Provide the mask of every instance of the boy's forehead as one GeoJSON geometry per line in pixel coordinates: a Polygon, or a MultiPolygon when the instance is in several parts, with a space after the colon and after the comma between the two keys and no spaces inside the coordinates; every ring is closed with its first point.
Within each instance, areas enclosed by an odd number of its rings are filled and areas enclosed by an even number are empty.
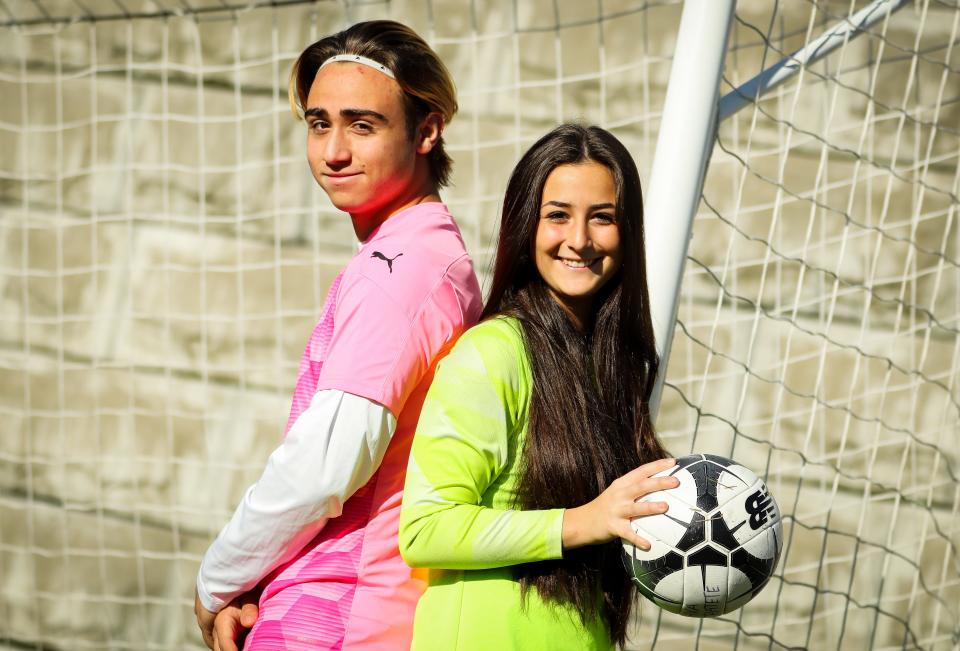
{"type": "Polygon", "coordinates": [[[403,92],[397,82],[380,72],[364,65],[348,62],[336,62],[319,69],[308,93],[307,108],[323,108],[329,111],[340,107],[363,108],[374,109],[385,114],[403,110],[403,92]]]}

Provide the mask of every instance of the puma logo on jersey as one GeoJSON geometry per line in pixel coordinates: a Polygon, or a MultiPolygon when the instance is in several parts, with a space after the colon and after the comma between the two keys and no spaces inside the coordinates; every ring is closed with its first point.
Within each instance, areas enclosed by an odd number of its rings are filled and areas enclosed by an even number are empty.
{"type": "Polygon", "coordinates": [[[392,270],[393,262],[398,258],[404,254],[399,253],[392,258],[389,258],[382,253],[378,251],[374,251],[371,257],[378,258],[383,260],[387,263],[389,272],[392,274],[392,270]]]}

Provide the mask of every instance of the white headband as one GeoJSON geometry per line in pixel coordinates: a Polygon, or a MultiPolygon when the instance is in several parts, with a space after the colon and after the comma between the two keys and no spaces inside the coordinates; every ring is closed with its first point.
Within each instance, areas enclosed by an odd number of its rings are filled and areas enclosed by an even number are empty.
{"type": "Polygon", "coordinates": [[[338,62],[351,62],[367,66],[375,69],[392,79],[396,79],[392,71],[384,65],[369,58],[354,54],[339,54],[331,57],[325,60],[318,69],[319,70],[331,63],[338,62]]]}

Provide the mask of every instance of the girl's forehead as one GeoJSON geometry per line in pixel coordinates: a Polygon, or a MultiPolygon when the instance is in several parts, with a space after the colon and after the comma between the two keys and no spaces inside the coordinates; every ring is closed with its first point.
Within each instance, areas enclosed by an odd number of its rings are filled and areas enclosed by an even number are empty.
{"type": "Polygon", "coordinates": [[[608,167],[598,163],[590,161],[584,163],[566,164],[558,166],[551,171],[547,177],[542,194],[544,201],[555,200],[572,205],[582,203],[592,204],[602,199],[608,202],[615,201],[616,189],[614,178],[608,167]]]}

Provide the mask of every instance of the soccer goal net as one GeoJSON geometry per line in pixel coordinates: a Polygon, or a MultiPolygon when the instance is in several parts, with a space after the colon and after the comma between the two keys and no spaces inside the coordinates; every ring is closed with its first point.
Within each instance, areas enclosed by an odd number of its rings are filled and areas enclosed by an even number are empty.
{"type": "MultiPolygon", "coordinates": [[[[457,80],[461,110],[445,133],[456,167],[445,195],[485,276],[507,175],[523,150],[557,122],[574,119],[606,126],[627,144],[648,181],[682,5],[676,0],[354,0],[0,0],[0,482],[0,649],[201,649],[192,613],[193,584],[201,556],[281,436],[300,353],[334,275],[355,251],[352,227],[315,186],[304,160],[304,125],[292,118],[286,99],[287,71],[305,44],[358,20],[390,17],[410,24],[435,47],[457,80]]],[[[657,428],[672,453],[707,452],[735,458],[764,478],[781,506],[785,539],[779,567],[764,591],[744,608],[714,620],[687,620],[642,603],[628,648],[952,649],[960,643],[960,225],[960,6],[949,0],[918,0],[872,26],[719,124],[690,246],[657,428]]],[[[720,94],[729,92],[869,4],[858,1],[740,0],[731,28],[720,94]]]]}

